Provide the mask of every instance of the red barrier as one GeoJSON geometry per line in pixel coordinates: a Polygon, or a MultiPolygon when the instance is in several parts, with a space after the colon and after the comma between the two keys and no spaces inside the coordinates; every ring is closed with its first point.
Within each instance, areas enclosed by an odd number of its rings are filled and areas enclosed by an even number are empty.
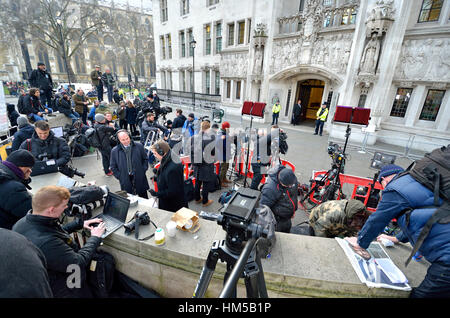
{"type": "MultiPolygon", "coordinates": [[[[348,185],[353,186],[352,194],[350,199],[360,199],[366,206],[369,199],[372,188],[373,179],[359,177],[350,175],[340,174],[339,178],[342,188],[344,185],[348,185]],[[365,195],[356,194],[357,188],[360,186],[367,188],[365,195]]],[[[321,176],[325,175],[328,171],[315,171],[313,174],[315,180],[320,180],[321,176]]],[[[320,202],[314,198],[314,192],[312,192],[309,198],[314,204],[319,204],[320,202]]],[[[382,185],[377,181],[374,188],[379,190],[383,190],[382,185]]],[[[371,212],[375,212],[376,208],[367,207],[367,210],[371,212]]],[[[324,186],[330,185],[329,179],[324,186]]],[[[310,188],[314,187],[315,183],[313,182],[310,188]]],[[[321,190],[323,186],[319,187],[317,191],[321,190]]],[[[338,196],[337,200],[341,199],[338,196]]]]}

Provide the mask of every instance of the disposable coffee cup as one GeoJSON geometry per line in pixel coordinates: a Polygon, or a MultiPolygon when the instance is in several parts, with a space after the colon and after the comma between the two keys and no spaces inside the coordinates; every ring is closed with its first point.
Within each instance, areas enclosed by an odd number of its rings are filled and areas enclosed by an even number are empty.
{"type": "Polygon", "coordinates": [[[176,229],[177,225],[176,222],[172,221],[169,221],[166,225],[167,233],[169,237],[175,237],[176,235],[176,229]]]}

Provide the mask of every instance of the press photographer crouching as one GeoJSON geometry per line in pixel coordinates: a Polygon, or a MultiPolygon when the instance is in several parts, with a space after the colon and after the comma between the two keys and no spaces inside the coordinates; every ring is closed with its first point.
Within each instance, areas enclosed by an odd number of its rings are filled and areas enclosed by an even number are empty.
{"type": "Polygon", "coordinates": [[[37,159],[32,176],[44,173],[56,172],[58,169],[67,165],[71,158],[70,148],[65,140],[55,136],[53,132],[51,131],[48,123],[44,121],[39,121],[34,124],[35,127],[35,131],[31,138],[26,140],[21,144],[20,149],[24,149],[30,151],[35,157],[37,159]]]}
{"type": "Polygon", "coordinates": [[[91,288],[88,284],[87,277],[90,262],[102,240],[101,237],[105,230],[105,226],[101,219],[93,219],[83,222],[81,218],[62,226],[59,222],[59,218],[67,207],[70,196],[69,190],[63,187],[53,186],[46,186],[37,191],[32,200],[32,211],[16,223],[12,230],[25,236],[42,251],[46,259],[50,284],[54,297],[58,298],[67,297],[93,297],[91,288]],[[82,248],[71,238],[70,234],[83,228],[90,230],[91,235],[82,248]],[[91,223],[99,223],[98,227],[93,227],[91,223]]]}

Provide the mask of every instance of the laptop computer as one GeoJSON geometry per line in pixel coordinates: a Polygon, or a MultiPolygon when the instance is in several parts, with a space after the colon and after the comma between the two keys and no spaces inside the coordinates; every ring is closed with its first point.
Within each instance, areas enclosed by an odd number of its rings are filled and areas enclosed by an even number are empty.
{"type": "Polygon", "coordinates": [[[130,204],[130,200],[124,197],[118,195],[114,193],[109,192],[106,198],[106,201],[102,213],[92,218],[98,218],[102,219],[106,226],[106,230],[102,236],[103,239],[118,229],[125,223],[129,208],[130,204]]]}
{"type": "Polygon", "coordinates": [[[32,171],[31,176],[35,176],[45,174],[56,172],[58,171],[58,167],[53,159],[49,161],[35,161],[35,163],[33,167],[32,166],[32,171]]]}

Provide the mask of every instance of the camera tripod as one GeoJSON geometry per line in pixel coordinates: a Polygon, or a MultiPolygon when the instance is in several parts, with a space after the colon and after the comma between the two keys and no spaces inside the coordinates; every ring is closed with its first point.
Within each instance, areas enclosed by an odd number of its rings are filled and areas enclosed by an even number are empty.
{"type": "Polygon", "coordinates": [[[216,267],[217,262],[219,259],[227,264],[227,271],[224,277],[224,286],[218,298],[236,298],[236,294],[237,282],[241,276],[245,279],[247,298],[268,298],[261,261],[255,247],[257,240],[253,236],[245,245],[240,254],[228,245],[226,240],[214,241],[207,258],[205,265],[202,270],[200,277],[193,295],[194,298],[200,298],[204,297],[216,267]]]}

